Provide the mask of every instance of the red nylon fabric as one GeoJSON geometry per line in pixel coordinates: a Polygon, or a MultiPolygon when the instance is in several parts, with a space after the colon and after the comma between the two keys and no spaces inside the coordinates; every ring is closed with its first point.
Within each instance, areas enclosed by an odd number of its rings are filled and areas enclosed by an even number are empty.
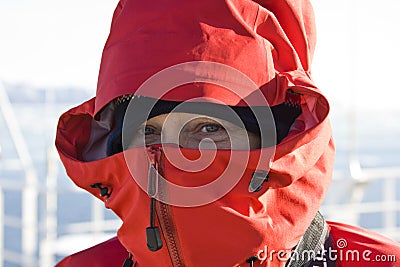
{"type": "MultiPolygon", "coordinates": [[[[57,130],[56,145],[68,174],[77,185],[98,197],[98,190],[91,188],[90,184],[101,183],[113,190],[109,199],[101,198],[124,222],[117,235],[123,246],[134,255],[138,266],[172,266],[176,256],[171,255],[171,247],[165,227],[158,215],[157,224],[162,224],[163,248],[156,252],[149,251],[146,246],[145,228],[149,226],[149,197],[133,178],[126,165],[123,153],[92,161],[84,161],[84,152],[89,141],[93,141],[97,116],[109,102],[121,95],[133,94],[144,81],[159,71],[175,64],[191,61],[208,61],[226,64],[246,74],[257,86],[270,105],[284,104],[289,89],[301,95],[302,114],[295,123],[296,127],[289,134],[277,147],[272,163],[269,180],[258,193],[247,192],[252,172],[261,167],[269,168],[269,161],[257,162],[260,150],[251,151],[249,163],[245,165],[246,170],[237,184],[230,192],[214,202],[201,206],[188,208],[157,205],[157,211],[166,209],[176,242],[175,247],[184,266],[243,266],[247,258],[254,255],[266,245],[271,249],[289,251],[296,245],[314,217],[324,197],[330,182],[333,165],[334,149],[328,117],[329,103],[312,82],[309,69],[315,42],[312,9],[307,1],[260,1],[260,5],[253,1],[217,1],[213,0],[195,1],[162,1],[148,3],[141,1],[128,0],[120,2],[114,14],[110,35],[104,48],[96,97],[62,115],[57,130]]],[[[243,105],[243,99],[225,88],[205,83],[180,86],[161,98],[165,100],[185,101],[197,97],[206,97],[231,105],[243,105]]],[[[162,170],[167,178],[178,183],[187,183],[193,174],[176,169],[168,160],[164,160],[162,170]]],[[[211,166],[198,175],[211,180],[217,171],[225,168],[229,155],[223,151],[216,151],[218,155],[211,166]]],[[[132,148],[134,161],[130,163],[138,169],[137,179],[147,179],[148,160],[139,152],[132,148]]],[[[284,266],[285,262],[266,261],[263,266],[284,266]]],[[[181,149],[189,156],[197,151],[181,149]]],[[[248,91],[245,95],[252,95],[255,91],[248,91]]],[[[150,91],[147,96],[154,97],[150,91]]]]}
{"type": "Polygon", "coordinates": [[[336,222],[329,222],[331,236],[338,261],[338,267],[367,267],[372,266],[391,267],[399,266],[400,254],[400,248],[398,243],[386,237],[368,230],[336,222]],[[344,239],[346,243],[342,243],[344,239]]]}
{"type": "MultiPolygon", "coordinates": [[[[110,34],[104,49],[98,82],[95,113],[105,106],[109,101],[121,95],[134,93],[143,82],[159,71],[176,64],[193,61],[208,61],[226,64],[240,71],[249,77],[262,91],[270,105],[281,104],[285,99],[285,87],[306,84],[310,90],[316,90],[309,78],[309,67],[314,48],[314,35],[313,12],[308,1],[261,1],[261,6],[250,0],[202,1],[162,1],[147,3],[140,1],[129,0],[120,2],[114,13],[110,34]]],[[[179,87],[162,97],[166,100],[183,101],[197,97],[206,97],[215,98],[229,105],[243,105],[243,99],[226,89],[208,83],[195,86],[190,85],[179,87]]],[[[147,96],[159,98],[149,92],[147,96]]]]}
{"type": "Polygon", "coordinates": [[[127,256],[126,250],[121,244],[116,237],[115,237],[100,244],[87,249],[69,256],[65,258],[55,266],[59,267],[74,266],[76,267],[81,266],[99,267],[110,266],[122,266],[124,260],[127,256]]]}
{"type": "MultiPolygon", "coordinates": [[[[348,242],[346,248],[339,248],[335,245],[332,251],[332,258],[337,258],[336,263],[338,267],[366,267],[370,266],[393,267],[398,266],[397,261],[400,257],[397,243],[385,237],[370,231],[356,227],[329,221],[328,223],[333,243],[336,244],[340,239],[344,239],[348,242]],[[360,254],[354,254],[353,251],[358,251],[360,254]],[[384,262],[382,259],[386,259],[384,262]]],[[[56,267],[83,266],[112,266],[123,261],[126,257],[126,251],[120,243],[117,238],[113,238],[90,249],[72,255],[60,262],[56,267]]],[[[258,266],[256,262],[254,266],[258,266]]]]}
{"type": "MultiPolygon", "coordinates": [[[[317,211],[328,186],[333,156],[333,146],[330,140],[330,130],[326,122],[310,130],[304,137],[299,135],[277,147],[277,153],[290,147],[297,147],[302,138],[308,140],[311,136],[317,137],[297,149],[309,154],[307,158],[293,160],[300,155],[292,153],[275,160],[270,175],[270,182],[259,192],[250,194],[247,190],[254,166],[249,163],[249,167],[235,188],[222,198],[208,205],[194,208],[170,207],[170,213],[174,223],[184,261],[187,266],[239,266],[249,257],[255,254],[267,244],[269,248],[277,250],[284,249],[289,250],[295,246],[317,211]],[[311,153],[318,145],[326,147],[319,153],[311,153]],[[291,171],[286,167],[289,163],[295,168],[291,171]]],[[[112,190],[111,196],[106,202],[107,207],[113,209],[124,222],[117,235],[125,248],[133,253],[140,266],[171,266],[170,257],[166,244],[160,251],[150,252],[146,247],[145,233],[144,229],[148,227],[149,199],[147,195],[132,178],[126,165],[123,153],[95,161],[83,162],[73,158],[63,151],[73,151],[71,147],[81,144],[74,133],[83,133],[77,125],[89,125],[83,121],[92,119],[87,113],[79,114],[77,108],[63,116],[58,129],[57,144],[63,162],[69,175],[77,185],[98,196],[98,190],[90,187],[94,182],[109,186],[112,190]],[[62,140],[67,136],[73,136],[73,140],[62,140]]],[[[182,177],[183,173],[176,175],[179,171],[167,163],[164,170],[167,178],[182,177]]],[[[225,155],[219,150],[215,166],[206,171],[213,172],[214,168],[224,168],[225,155]]],[[[284,266],[282,262],[270,262],[265,266],[284,266]]],[[[138,168],[145,162],[138,153],[138,168]]],[[[250,152],[256,159],[259,151],[250,152]]],[[[142,169],[146,178],[147,163],[142,169]]],[[[88,136],[80,136],[85,141],[88,136]]]]}

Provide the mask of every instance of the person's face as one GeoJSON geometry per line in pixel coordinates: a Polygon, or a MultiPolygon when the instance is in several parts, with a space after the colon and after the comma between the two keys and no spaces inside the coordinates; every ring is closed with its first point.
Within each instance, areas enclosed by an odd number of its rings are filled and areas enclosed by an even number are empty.
{"type": "Polygon", "coordinates": [[[217,149],[234,149],[238,150],[251,149],[255,149],[260,147],[260,138],[259,136],[240,127],[228,121],[213,117],[203,115],[184,113],[169,113],[156,116],[148,120],[138,131],[132,141],[133,146],[143,144],[143,138],[146,145],[159,144],[164,143],[176,144],[184,148],[217,149]]]}

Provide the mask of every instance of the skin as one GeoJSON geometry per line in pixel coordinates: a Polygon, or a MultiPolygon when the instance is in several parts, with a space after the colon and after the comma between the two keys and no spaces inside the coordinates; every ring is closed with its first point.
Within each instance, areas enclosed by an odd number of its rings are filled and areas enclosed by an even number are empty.
{"type": "Polygon", "coordinates": [[[147,145],[167,143],[177,144],[184,148],[219,149],[234,149],[238,150],[255,149],[260,147],[260,140],[259,136],[240,127],[228,121],[213,117],[202,115],[186,113],[176,113],[162,114],[154,117],[150,119],[138,129],[137,133],[132,141],[134,146],[143,144],[143,137],[147,145]]]}

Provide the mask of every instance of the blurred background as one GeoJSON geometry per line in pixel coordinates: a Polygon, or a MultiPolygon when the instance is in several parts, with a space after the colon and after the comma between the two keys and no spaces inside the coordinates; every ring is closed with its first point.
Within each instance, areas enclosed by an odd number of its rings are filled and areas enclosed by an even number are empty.
{"type": "MultiPolygon", "coordinates": [[[[111,19],[117,0],[54,1],[46,0],[0,0],[0,267],[49,267],[68,254],[81,250],[114,235],[121,222],[98,201],[74,186],[66,176],[54,148],[54,139],[57,120],[62,112],[94,96],[102,49],[108,34],[111,19]]],[[[321,211],[328,219],[345,222],[368,228],[400,241],[400,143],[397,139],[400,135],[400,85],[396,82],[400,72],[400,34],[398,30],[400,23],[400,2],[395,0],[374,1],[370,0],[313,1],[316,16],[318,39],[313,66],[314,80],[331,101],[331,117],[337,149],[334,177],[331,188],[321,211]]]]}

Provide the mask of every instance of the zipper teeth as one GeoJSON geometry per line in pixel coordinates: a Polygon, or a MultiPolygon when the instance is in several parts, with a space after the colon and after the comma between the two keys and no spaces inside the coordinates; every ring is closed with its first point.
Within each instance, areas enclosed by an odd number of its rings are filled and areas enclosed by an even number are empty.
{"type": "Polygon", "coordinates": [[[184,266],[184,265],[180,256],[180,255],[177,243],[174,235],[174,231],[173,227],[170,222],[170,219],[168,215],[168,209],[166,204],[162,203],[160,203],[160,209],[166,233],[166,238],[169,244],[170,255],[173,262],[173,265],[177,267],[184,266]]]}
{"type": "MultiPolygon", "coordinates": [[[[175,231],[170,213],[168,209],[168,205],[157,200],[161,217],[160,225],[167,243],[167,247],[171,258],[172,263],[174,267],[183,267],[185,266],[181,257],[176,239],[174,235],[175,231]]],[[[154,166],[157,172],[161,172],[160,168],[161,150],[160,148],[152,148],[151,151],[154,166]]]]}

